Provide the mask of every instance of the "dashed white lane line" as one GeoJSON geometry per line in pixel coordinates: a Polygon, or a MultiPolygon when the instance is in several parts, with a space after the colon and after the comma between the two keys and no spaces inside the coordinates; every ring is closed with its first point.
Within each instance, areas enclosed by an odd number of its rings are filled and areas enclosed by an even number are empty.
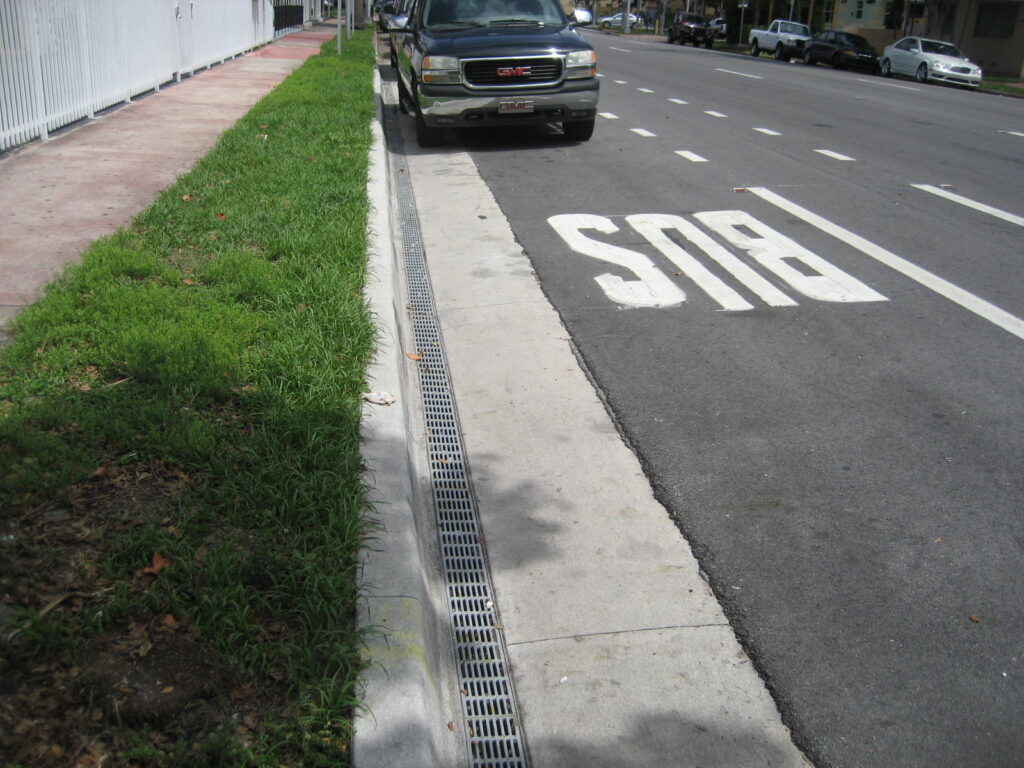
{"type": "Polygon", "coordinates": [[[749,187],[748,191],[824,232],[829,234],[874,259],[1020,338],[1024,339],[1024,321],[987,301],[895,254],[762,187],[749,187]]]}
{"type": "Polygon", "coordinates": [[[644,93],[654,93],[654,91],[650,89],[641,87],[636,89],[638,91],[644,93]]]}
{"type": "Polygon", "coordinates": [[[691,151],[678,150],[674,153],[694,163],[707,162],[707,159],[691,151]]]}
{"type": "Polygon", "coordinates": [[[596,76],[599,78],[601,78],[605,77],[604,73],[598,73],[596,76]]]}
{"type": "Polygon", "coordinates": [[[645,137],[656,137],[656,134],[642,128],[632,128],[630,130],[640,136],[645,137]]]}
{"type": "Polygon", "coordinates": [[[952,201],[1015,224],[1024,227],[1024,217],[1013,214],[948,191],[932,185],[912,184],[912,187],[952,201]]]}
{"type": "Polygon", "coordinates": [[[705,110],[704,113],[717,118],[724,118],[729,117],[722,113],[716,111],[710,110],[705,110]]]}
{"type": "Polygon", "coordinates": [[[886,87],[917,91],[921,90],[919,88],[903,85],[893,83],[883,82],[874,79],[858,78],[857,81],[886,87]]]}
{"type": "Polygon", "coordinates": [[[603,117],[603,118],[611,120],[618,119],[618,116],[612,113],[608,112],[599,112],[599,116],[603,117]]]}
{"type": "Polygon", "coordinates": [[[720,72],[732,74],[748,78],[755,79],[764,79],[764,77],[740,72],[716,67],[715,70],[720,72]]]}
{"type": "Polygon", "coordinates": [[[778,132],[771,129],[760,127],[754,127],[753,130],[769,136],[781,136],[782,134],[778,132]]]}
{"type": "Polygon", "coordinates": [[[1003,134],[1013,135],[1015,136],[1024,137],[1024,132],[1013,131],[1005,130],[999,130],[998,133],[1003,134]]]}
{"type": "Polygon", "coordinates": [[[668,101],[675,104],[682,105],[686,105],[689,103],[688,102],[680,99],[674,98],[670,98],[666,100],[668,101]]]}
{"type": "Polygon", "coordinates": [[[621,52],[632,52],[632,50],[630,49],[624,49],[612,46],[609,46],[610,50],[613,50],[621,52]]]}
{"type": "Polygon", "coordinates": [[[853,162],[856,159],[831,150],[823,149],[815,149],[814,152],[821,154],[825,156],[836,160],[853,162]]]}
{"type": "Polygon", "coordinates": [[[627,81],[619,80],[615,80],[613,81],[615,84],[619,84],[623,85],[628,84],[627,81]]]}

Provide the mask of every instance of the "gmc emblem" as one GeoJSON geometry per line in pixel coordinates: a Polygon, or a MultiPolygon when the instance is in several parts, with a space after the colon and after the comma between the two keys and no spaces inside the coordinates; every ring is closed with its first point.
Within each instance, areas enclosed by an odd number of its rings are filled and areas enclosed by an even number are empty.
{"type": "Polygon", "coordinates": [[[498,77],[517,77],[530,76],[532,67],[528,66],[517,66],[513,67],[498,67],[496,73],[498,77]]]}

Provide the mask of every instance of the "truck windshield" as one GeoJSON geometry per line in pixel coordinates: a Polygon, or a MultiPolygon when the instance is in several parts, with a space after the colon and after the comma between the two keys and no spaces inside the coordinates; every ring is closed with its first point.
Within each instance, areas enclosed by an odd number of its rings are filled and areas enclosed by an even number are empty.
{"type": "Polygon", "coordinates": [[[566,21],[560,7],[552,0],[427,0],[423,14],[424,26],[431,28],[455,28],[469,26],[532,25],[551,24],[565,25],[566,21]]]}
{"type": "Polygon", "coordinates": [[[797,23],[785,22],[780,25],[779,32],[787,34],[808,35],[809,31],[805,25],[797,23]]]}

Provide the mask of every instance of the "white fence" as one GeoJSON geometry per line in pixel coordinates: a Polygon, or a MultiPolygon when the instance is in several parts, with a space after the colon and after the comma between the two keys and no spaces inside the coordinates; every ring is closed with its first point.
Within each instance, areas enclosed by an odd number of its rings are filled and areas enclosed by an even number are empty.
{"type": "Polygon", "coordinates": [[[0,152],[38,137],[47,138],[49,132],[149,90],[274,39],[272,0],[0,0],[0,152]]]}

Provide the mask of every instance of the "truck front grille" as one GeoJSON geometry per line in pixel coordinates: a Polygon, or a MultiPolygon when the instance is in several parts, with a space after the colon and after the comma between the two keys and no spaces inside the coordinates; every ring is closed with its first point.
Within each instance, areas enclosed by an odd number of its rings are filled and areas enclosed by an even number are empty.
{"type": "Polygon", "coordinates": [[[464,76],[466,84],[471,87],[514,87],[553,85],[561,80],[563,64],[561,57],[538,57],[529,58],[475,59],[464,62],[464,76]]]}

